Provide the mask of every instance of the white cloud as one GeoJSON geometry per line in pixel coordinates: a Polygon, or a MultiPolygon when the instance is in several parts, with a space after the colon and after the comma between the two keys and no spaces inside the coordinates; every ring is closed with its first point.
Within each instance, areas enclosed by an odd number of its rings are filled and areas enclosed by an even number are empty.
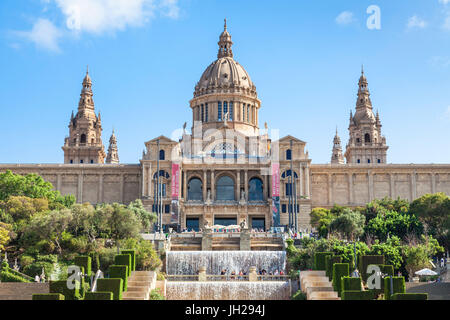
{"type": "Polygon", "coordinates": [[[450,67],[450,58],[447,56],[434,56],[429,59],[429,64],[434,67],[439,68],[446,68],[450,67]]]}
{"type": "Polygon", "coordinates": [[[422,29],[426,27],[427,26],[427,22],[416,15],[414,15],[408,19],[407,27],[410,29],[417,28],[422,29]]]}
{"type": "Polygon", "coordinates": [[[177,18],[179,13],[178,0],[76,0],[53,0],[62,12],[65,18],[67,28],[75,31],[92,33],[96,34],[109,33],[126,29],[128,27],[138,27],[143,25],[149,21],[159,11],[164,15],[173,18],[177,18]]]}
{"type": "Polygon", "coordinates": [[[338,15],[336,19],[336,23],[340,25],[346,25],[351,23],[354,21],[355,21],[353,13],[349,11],[344,11],[338,15]]]}
{"type": "Polygon", "coordinates": [[[34,43],[38,47],[51,51],[55,52],[59,52],[60,50],[58,42],[62,35],[62,33],[53,23],[46,19],[38,19],[30,31],[19,31],[13,32],[18,36],[34,43]]]}
{"type": "Polygon", "coordinates": [[[447,119],[450,120],[450,106],[448,106],[444,114],[447,119]]]}
{"type": "Polygon", "coordinates": [[[450,0],[439,0],[439,3],[446,5],[446,4],[450,4],[450,0]]]}

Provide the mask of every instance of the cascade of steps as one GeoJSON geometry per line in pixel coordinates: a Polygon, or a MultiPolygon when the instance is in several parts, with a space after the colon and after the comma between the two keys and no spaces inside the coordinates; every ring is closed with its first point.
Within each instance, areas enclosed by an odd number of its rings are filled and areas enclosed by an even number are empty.
{"type": "Polygon", "coordinates": [[[8,282],[4,282],[0,284],[0,300],[32,300],[32,294],[49,294],[49,283],[28,283],[8,282]]]}
{"type": "Polygon", "coordinates": [[[122,300],[149,300],[151,290],[155,289],[156,285],[156,273],[152,271],[133,271],[130,277],[128,278],[127,291],[123,293],[122,300]]]}
{"type": "Polygon", "coordinates": [[[302,271],[300,274],[301,291],[307,294],[307,300],[342,300],[338,297],[338,293],[334,291],[333,286],[329,279],[326,275],[325,271],[302,271]]]}

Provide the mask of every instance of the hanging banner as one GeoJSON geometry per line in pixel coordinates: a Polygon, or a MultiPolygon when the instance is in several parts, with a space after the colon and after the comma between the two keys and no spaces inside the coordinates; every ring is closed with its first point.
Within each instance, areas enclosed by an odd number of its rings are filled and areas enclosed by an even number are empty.
{"type": "Polygon", "coordinates": [[[172,196],[171,207],[171,220],[170,224],[179,224],[179,200],[180,178],[180,165],[178,164],[172,164],[172,171],[171,192],[172,196]]]}
{"type": "Polygon", "coordinates": [[[278,228],[276,227],[280,227],[280,167],[279,163],[273,163],[272,166],[272,170],[271,174],[272,178],[272,211],[273,227],[278,228]]]}

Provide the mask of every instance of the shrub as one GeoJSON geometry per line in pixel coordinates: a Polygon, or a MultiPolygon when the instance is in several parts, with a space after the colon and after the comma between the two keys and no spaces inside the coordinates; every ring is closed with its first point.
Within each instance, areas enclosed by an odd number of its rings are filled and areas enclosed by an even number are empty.
{"type": "Polygon", "coordinates": [[[375,299],[375,296],[373,291],[347,291],[343,290],[341,296],[342,300],[371,300],[375,299]]]}
{"type": "Polygon", "coordinates": [[[80,290],[76,285],[74,289],[69,289],[67,286],[67,281],[63,280],[64,281],[50,281],[49,283],[50,293],[61,294],[65,297],[66,300],[78,300],[82,299],[80,292],[80,290]]]}
{"type": "Polygon", "coordinates": [[[366,282],[368,277],[367,270],[368,266],[371,265],[384,265],[384,256],[382,255],[361,255],[359,259],[359,263],[358,268],[364,282],[366,282]]]}
{"type": "Polygon", "coordinates": [[[333,270],[333,265],[336,263],[341,263],[342,261],[342,257],[340,256],[331,256],[327,255],[325,258],[326,270],[326,274],[329,278],[330,282],[332,280],[333,270]]]}
{"type": "Polygon", "coordinates": [[[115,265],[123,265],[128,267],[127,272],[129,277],[131,274],[131,255],[129,254],[120,254],[115,256],[115,265]]]}
{"type": "Polygon", "coordinates": [[[75,258],[74,264],[78,266],[83,267],[87,276],[91,276],[91,257],[87,256],[79,256],[75,258]]]}
{"type": "Polygon", "coordinates": [[[29,283],[30,281],[20,276],[13,273],[8,270],[4,270],[0,272],[0,282],[14,282],[29,283]]]}
{"type": "MultiPolygon", "coordinates": [[[[392,277],[393,281],[393,294],[400,293],[405,293],[405,281],[404,277],[392,277]]],[[[384,277],[384,292],[385,300],[390,300],[391,295],[390,294],[390,283],[391,279],[390,277],[386,277],[385,279],[384,277]]]]}
{"type": "Polygon", "coordinates": [[[293,295],[291,300],[307,300],[307,297],[305,293],[304,293],[300,290],[299,290],[293,295]]]}
{"type": "Polygon", "coordinates": [[[337,263],[333,265],[333,280],[332,280],[334,291],[336,291],[340,297],[341,295],[341,291],[342,291],[341,287],[342,283],[341,281],[342,277],[348,277],[349,275],[349,267],[348,263],[337,263]]]}
{"type": "Polygon", "coordinates": [[[428,294],[426,293],[396,293],[391,296],[391,300],[428,300],[428,294]]]}
{"type": "Polygon", "coordinates": [[[150,293],[150,300],[165,300],[165,298],[161,292],[160,289],[153,289],[150,293]]]}
{"type": "Polygon", "coordinates": [[[84,300],[113,300],[113,293],[111,292],[87,292],[85,296],[84,300]]]}
{"type": "Polygon", "coordinates": [[[123,286],[122,290],[125,291],[127,290],[128,266],[118,265],[113,265],[109,267],[109,274],[110,278],[121,278],[123,281],[123,286]]]}
{"type": "Polygon", "coordinates": [[[314,269],[317,270],[321,270],[325,271],[326,270],[326,266],[325,261],[326,256],[331,256],[334,254],[331,252],[316,252],[314,256],[314,269]]]}
{"type": "Polygon", "coordinates": [[[135,250],[122,250],[121,253],[124,254],[130,254],[131,258],[131,271],[135,271],[136,269],[136,254],[135,250]]]}
{"type": "Polygon", "coordinates": [[[350,277],[342,277],[341,282],[341,287],[342,291],[361,291],[362,289],[361,283],[361,279],[360,277],[356,278],[350,277]]]}
{"type": "Polygon", "coordinates": [[[109,266],[115,264],[114,261],[115,256],[117,251],[115,248],[104,248],[99,251],[99,269],[100,269],[104,271],[108,270],[109,266]]]}
{"type": "Polygon", "coordinates": [[[59,293],[51,293],[49,294],[33,294],[32,296],[32,300],[65,300],[65,296],[59,293]]]}
{"type": "Polygon", "coordinates": [[[110,278],[106,279],[98,279],[97,282],[97,290],[100,292],[112,292],[113,294],[113,300],[122,300],[122,296],[123,280],[120,278],[110,278]]]}

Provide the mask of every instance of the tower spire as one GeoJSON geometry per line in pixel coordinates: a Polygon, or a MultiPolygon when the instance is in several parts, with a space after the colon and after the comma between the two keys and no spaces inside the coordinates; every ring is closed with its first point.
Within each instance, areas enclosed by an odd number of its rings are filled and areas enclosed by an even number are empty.
{"type": "Polygon", "coordinates": [[[219,59],[225,57],[233,57],[232,47],[233,43],[231,39],[231,35],[230,34],[227,30],[227,21],[225,17],[224,22],[224,30],[220,36],[219,43],[218,41],[219,48],[218,57],[219,59]]]}
{"type": "Polygon", "coordinates": [[[110,136],[108,151],[106,159],[106,163],[109,164],[118,164],[119,162],[118,150],[117,143],[117,138],[116,138],[114,129],[113,127],[111,138],[110,136]]]}
{"type": "Polygon", "coordinates": [[[345,164],[344,158],[343,156],[341,144],[341,140],[338,134],[338,130],[336,125],[336,134],[333,141],[333,145],[331,161],[332,164],[345,164]]]}

